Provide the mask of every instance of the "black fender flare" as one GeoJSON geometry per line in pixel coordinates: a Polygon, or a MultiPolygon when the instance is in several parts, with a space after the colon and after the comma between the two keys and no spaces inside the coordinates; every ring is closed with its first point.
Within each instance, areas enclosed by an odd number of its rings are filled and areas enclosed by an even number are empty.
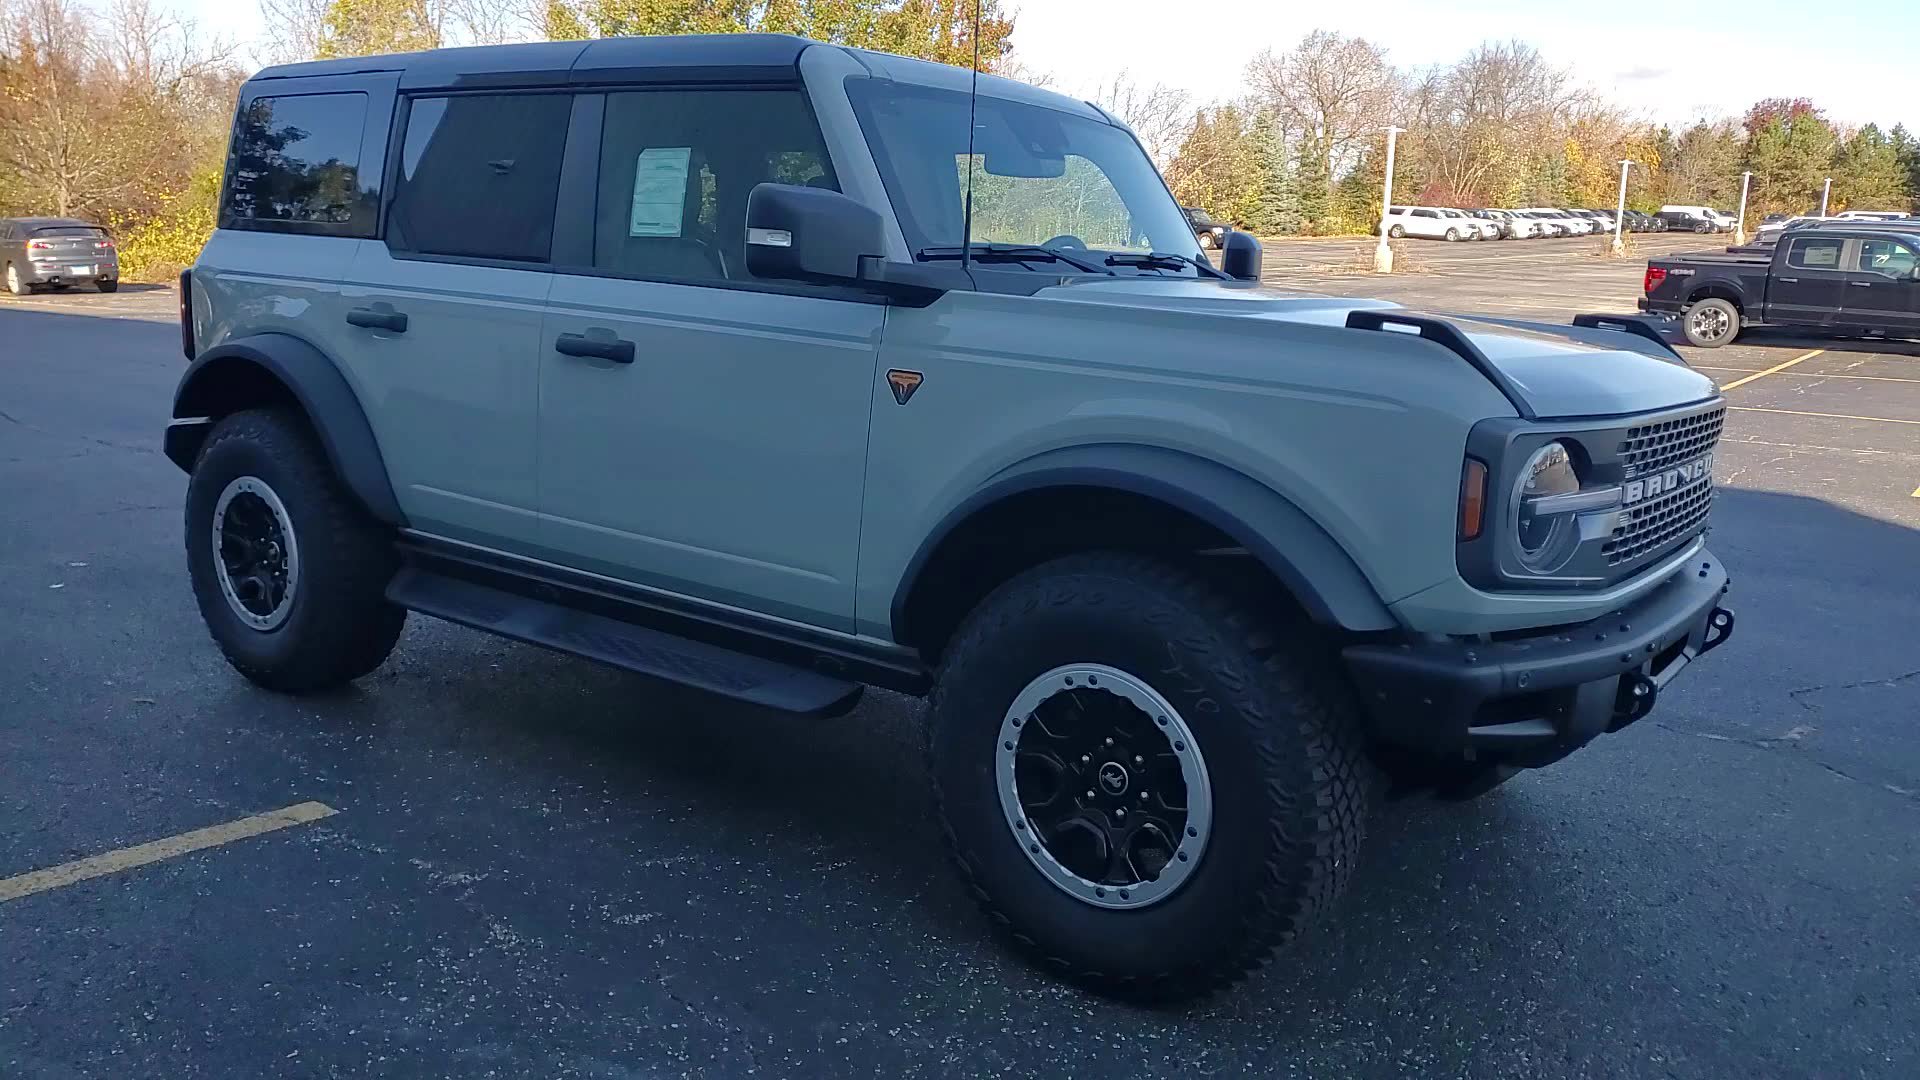
{"type": "Polygon", "coordinates": [[[1358,632],[1392,630],[1400,626],[1356,563],[1323,527],[1282,494],[1231,467],[1181,451],[1138,444],[1094,444],[1043,452],[1000,471],[941,518],[910,560],[893,596],[891,615],[896,637],[905,628],[908,605],[922,573],[947,536],[973,515],[1008,497],[1043,487],[1107,487],[1160,500],[1214,526],[1246,549],[1284,583],[1316,622],[1358,632]]]}
{"type": "Polygon", "coordinates": [[[407,524],[393,490],[376,437],[358,398],[337,365],[314,345],[286,333],[266,333],[233,339],[204,352],[188,366],[177,387],[164,447],[168,458],[183,470],[189,472],[213,423],[226,414],[261,403],[235,396],[235,386],[257,387],[260,371],[277,383],[298,403],[316,434],[331,466],[363,507],[378,520],[400,527],[407,524]],[[238,370],[252,369],[244,383],[236,379],[238,370]]]}

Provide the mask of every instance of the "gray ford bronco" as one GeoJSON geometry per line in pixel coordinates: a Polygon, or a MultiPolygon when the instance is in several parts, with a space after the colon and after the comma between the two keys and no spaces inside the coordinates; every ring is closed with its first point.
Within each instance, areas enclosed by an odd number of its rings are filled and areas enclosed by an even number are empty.
{"type": "Polygon", "coordinates": [[[868,684],[926,698],[928,787],[961,874],[1011,942],[1052,969],[1104,992],[1165,999],[1237,980],[1327,909],[1352,873],[1375,796],[1399,789],[1469,797],[1643,717],[1673,677],[1731,633],[1724,568],[1704,546],[1722,399],[1633,316],[1547,327],[1261,289],[1258,242],[1230,232],[1217,270],[1131,131],[1094,105],[969,71],[785,37],[747,35],[556,42],[298,64],[265,69],[241,90],[217,230],[180,284],[184,372],[164,450],[188,474],[185,542],[193,591],[214,640],[244,677],[283,693],[317,692],[373,671],[415,611],[794,715],[844,714],[868,684]]]}

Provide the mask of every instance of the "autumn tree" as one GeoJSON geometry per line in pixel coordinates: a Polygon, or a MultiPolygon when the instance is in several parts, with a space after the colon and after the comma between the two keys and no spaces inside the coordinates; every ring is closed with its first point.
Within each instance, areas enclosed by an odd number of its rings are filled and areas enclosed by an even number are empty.
{"type": "Polygon", "coordinates": [[[546,0],[541,16],[543,35],[552,39],[573,39],[599,36],[753,32],[788,33],[819,40],[901,54],[961,66],[971,66],[977,51],[982,70],[991,71],[1010,48],[1014,19],[999,0],[546,0]]]}

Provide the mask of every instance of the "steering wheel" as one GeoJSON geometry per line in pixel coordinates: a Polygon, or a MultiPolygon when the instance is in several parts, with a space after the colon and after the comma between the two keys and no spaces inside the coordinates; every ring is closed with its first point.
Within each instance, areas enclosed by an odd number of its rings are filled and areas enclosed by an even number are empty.
{"type": "Polygon", "coordinates": [[[1060,248],[1070,250],[1087,250],[1087,244],[1077,236],[1062,234],[1046,241],[1040,246],[1048,248],[1060,248]]]}

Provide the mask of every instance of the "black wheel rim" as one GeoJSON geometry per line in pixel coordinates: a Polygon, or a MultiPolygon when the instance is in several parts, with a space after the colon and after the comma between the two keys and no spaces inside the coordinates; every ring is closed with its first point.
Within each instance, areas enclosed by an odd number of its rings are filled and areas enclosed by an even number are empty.
{"type": "Polygon", "coordinates": [[[996,771],[1001,802],[1015,839],[1031,861],[1056,887],[1096,907],[1141,908],[1165,899],[1189,880],[1210,837],[1213,792],[1193,733],[1166,699],[1136,677],[1103,665],[1080,664],[1055,669],[1029,682],[1002,723],[996,771]]]}
{"type": "Polygon", "coordinates": [[[227,485],[216,504],[212,525],[215,573],[225,599],[235,615],[255,630],[270,631],[279,628],[289,613],[300,570],[298,546],[285,506],[274,491],[257,477],[238,477],[227,485]]]}

